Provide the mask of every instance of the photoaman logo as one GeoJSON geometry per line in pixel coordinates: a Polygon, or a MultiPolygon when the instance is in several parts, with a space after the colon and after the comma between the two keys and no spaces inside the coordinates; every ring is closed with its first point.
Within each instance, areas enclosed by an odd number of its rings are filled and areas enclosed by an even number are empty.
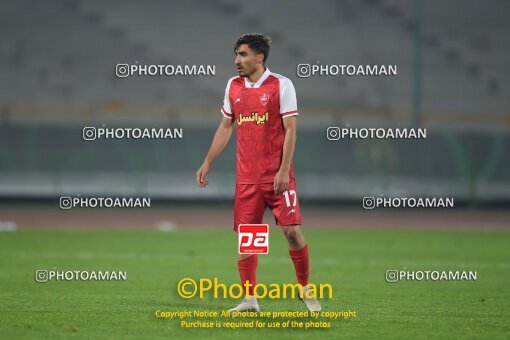
{"type": "Polygon", "coordinates": [[[269,225],[265,224],[239,224],[238,241],[238,254],[268,254],[269,250],[269,225]]]}

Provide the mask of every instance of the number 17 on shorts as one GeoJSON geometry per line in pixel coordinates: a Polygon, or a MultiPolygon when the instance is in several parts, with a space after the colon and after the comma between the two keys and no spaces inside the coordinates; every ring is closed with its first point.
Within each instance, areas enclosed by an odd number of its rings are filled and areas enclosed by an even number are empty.
{"type": "Polygon", "coordinates": [[[240,224],[238,231],[238,254],[268,254],[269,250],[269,225],[265,224],[240,224]]]}

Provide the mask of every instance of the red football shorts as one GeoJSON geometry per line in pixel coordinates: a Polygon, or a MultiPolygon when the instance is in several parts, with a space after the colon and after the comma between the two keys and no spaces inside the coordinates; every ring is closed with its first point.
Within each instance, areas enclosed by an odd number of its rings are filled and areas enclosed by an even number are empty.
{"type": "Polygon", "coordinates": [[[269,207],[274,215],[276,224],[280,226],[301,225],[301,220],[299,204],[297,194],[295,179],[290,177],[288,189],[282,194],[275,194],[273,186],[273,183],[247,184],[236,184],[234,208],[234,231],[237,232],[239,224],[262,224],[263,218],[266,208],[269,207]]]}

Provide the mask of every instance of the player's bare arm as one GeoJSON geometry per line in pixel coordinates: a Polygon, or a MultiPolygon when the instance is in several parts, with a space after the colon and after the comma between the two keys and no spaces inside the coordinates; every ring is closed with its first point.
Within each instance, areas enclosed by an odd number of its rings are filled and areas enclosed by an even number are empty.
{"type": "Polygon", "coordinates": [[[202,165],[199,169],[196,174],[196,181],[198,185],[202,188],[207,187],[208,181],[206,177],[209,171],[210,167],[214,161],[223,150],[227,144],[231,136],[233,127],[233,119],[223,118],[218,127],[215,134],[209,150],[206,156],[202,165]]]}
{"type": "Polygon", "coordinates": [[[297,120],[296,116],[292,116],[283,118],[283,125],[285,133],[283,148],[282,161],[278,172],[274,180],[274,189],[276,194],[283,194],[287,190],[289,183],[289,172],[295,148],[296,138],[296,132],[297,120]]]}

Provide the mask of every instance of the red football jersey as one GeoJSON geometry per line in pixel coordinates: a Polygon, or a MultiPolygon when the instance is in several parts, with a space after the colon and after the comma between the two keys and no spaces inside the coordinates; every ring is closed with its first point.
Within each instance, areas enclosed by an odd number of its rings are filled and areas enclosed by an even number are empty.
{"type": "MultiPolygon", "coordinates": [[[[271,72],[266,68],[261,78],[255,83],[251,83],[245,78],[237,76],[230,79],[227,84],[223,107],[221,111],[224,116],[235,121],[234,123],[237,127],[237,168],[236,183],[241,184],[272,183],[280,167],[283,150],[284,136],[283,118],[298,115],[295,89],[291,81],[287,78],[271,72]]],[[[291,163],[289,175],[294,178],[293,164],[291,163]]]]}

